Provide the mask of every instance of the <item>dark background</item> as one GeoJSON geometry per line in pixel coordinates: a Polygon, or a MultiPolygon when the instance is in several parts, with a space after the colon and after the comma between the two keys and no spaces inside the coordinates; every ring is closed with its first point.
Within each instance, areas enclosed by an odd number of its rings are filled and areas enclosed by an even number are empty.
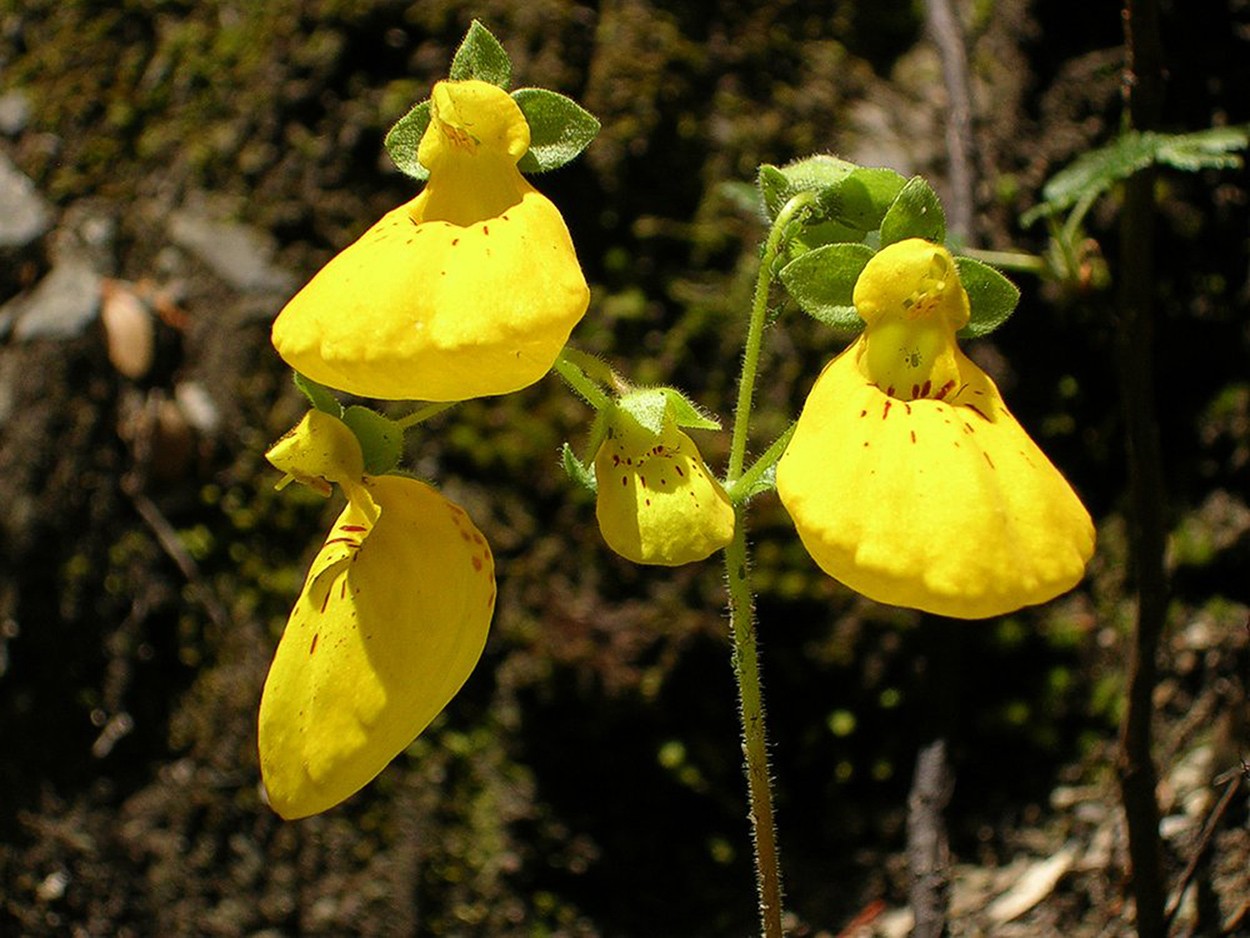
{"type": "MultiPolygon", "coordinates": [[[[512,54],[515,81],[572,95],[603,121],[602,134],[580,161],[534,182],[563,209],[594,294],[573,341],[642,383],[672,381],[723,418],[729,414],[762,225],[740,195],[758,167],[822,151],[931,178],[945,194],[945,88],[919,3],[895,2],[652,3],[647,0],[447,3],[0,1],[0,148],[48,206],[48,230],[3,255],[0,303],[74,264],[96,276],[68,299],[83,315],[52,334],[22,327],[32,304],[0,312],[0,935],[743,935],[755,927],[755,904],[721,578],[715,562],[670,571],[631,567],[601,546],[590,501],[557,468],[561,442],[582,443],[590,415],[554,378],[507,398],[467,403],[410,435],[408,464],[468,509],[496,550],[501,600],[483,662],[440,720],[358,797],[318,818],[285,824],[263,806],[253,722],[267,663],[334,504],[275,483],[263,450],[298,419],[303,405],[268,343],[268,323],[298,284],[385,211],[415,192],[382,150],[384,132],[442,76],[472,16],[482,19],[512,54]]],[[[1112,761],[1133,599],[1125,562],[1123,425],[1109,362],[1116,323],[1111,292],[1067,290],[1020,276],[1024,299],[1012,321],[970,351],[998,380],[1012,409],[1081,493],[1099,525],[1099,550],[1081,587],[1044,608],[959,626],[861,600],[815,571],[772,495],[754,502],[751,529],[788,905],[794,933],[836,935],[861,911],[906,905],[905,802],[917,746],[942,717],[959,777],[949,815],[956,874],[955,933],[1115,935],[1130,929],[1112,761]],[[997,925],[986,904],[1067,844],[1077,860],[1021,921],[997,925]]],[[[1217,791],[1210,782],[1245,754],[1250,376],[1247,372],[1247,173],[1164,171],[1158,180],[1158,372],[1174,595],[1156,704],[1167,869],[1182,868],[1217,791]]],[[[1112,140],[1121,120],[1122,37],[1116,4],[1005,1],[962,4],[973,84],[977,244],[1042,251],[1045,226],[1018,226],[1046,179],[1081,152],[1112,140]]],[[[1250,121],[1250,6],[1243,0],[1164,3],[1167,131],[1250,121]]],[[[794,414],[838,338],[786,306],[764,358],[755,448],[759,453],[794,414]]],[[[1250,846],[1242,797],[1215,837],[1201,899],[1226,924],[1245,914],[1250,846]]],[[[1089,231],[1116,276],[1116,194],[1090,212],[1089,231]]],[[[722,470],[727,440],[701,434],[704,456],[722,470]]]]}

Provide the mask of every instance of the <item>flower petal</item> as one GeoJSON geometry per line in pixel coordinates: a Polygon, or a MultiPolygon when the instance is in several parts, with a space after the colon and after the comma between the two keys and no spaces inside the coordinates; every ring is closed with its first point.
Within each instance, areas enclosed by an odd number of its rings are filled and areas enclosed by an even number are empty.
{"type": "Polygon", "coordinates": [[[637,563],[675,566],[703,559],[732,540],[735,521],[733,509],[722,487],[709,473],[693,441],[670,421],[658,437],[623,415],[612,426],[595,459],[597,486],[596,514],[605,543],[618,554],[637,563]]]}
{"type": "Polygon", "coordinates": [[[793,437],[777,469],[777,489],[809,553],[828,574],[874,600],[961,618],[984,618],[1050,599],[1076,585],[1093,550],[1094,533],[1090,517],[1069,485],[1009,413],[991,379],[957,349],[952,349],[958,384],[944,391],[929,389],[930,396],[906,401],[888,395],[864,376],[867,334],[826,367],[809,396],[793,437]]]}
{"type": "Polygon", "coordinates": [[[449,401],[516,391],[544,376],[588,306],[589,292],[564,221],[556,207],[524,179],[514,164],[528,147],[529,129],[515,102],[500,88],[478,81],[438,83],[432,95],[431,121],[418,153],[431,172],[426,188],[412,201],[388,213],[359,239],[329,262],[283,309],[273,326],[273,343],[286,362],[315,381],[369,398],[449,401]]]}
{"type": "Polygon", "coordinates": [[[340,802],[369,782],[428,725],[463,685],[483,651],[495,600],[493,558],[485,540],[463,510],[423,483],[403,477],[387,476],[364,480],[363,487],[382,510],[375,524],[356,499],[350,499],[313,564],[279,645],[264,688],[259,717],[261,769],[271,805],[282,817],[293,819],[320,812],[340,802]]]}

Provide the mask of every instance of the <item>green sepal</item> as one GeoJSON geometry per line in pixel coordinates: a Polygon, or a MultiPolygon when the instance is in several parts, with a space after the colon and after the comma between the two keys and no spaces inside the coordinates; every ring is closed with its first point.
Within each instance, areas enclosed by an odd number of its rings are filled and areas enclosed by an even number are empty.
{"type": "Polygon", "coordinates": [[[836,243],[815,248],[787,264],[780,272],[780,279],[787,290],[803,310],[814,318],[843,332],[856,332],[865,325],[854,307],[853,298],[854,286],[863,269],[875,253],[871,248],[862,243],[836,243]]]}
{"type": "Polygon", "coordinates": [[[669,407],[669,414],[677,425],[682,428],[716,430],[721,428],[720,421],[708,414],[679,390],[669,387],[661,388],[667,399],[669,407]]]}
{"type": "Polygon", "coordinates": [[[388,473],[398,465],[403,452],[403,429],[397,422],[371,409],[358,405],[353,405],[344,410],[341,419],[355,434],[361,446],[366,474],[377,475],[388,473]]]}
{"type": "Polygon", "coordinates": [[[507,53],[492,33],[479,20],[473,19],[464,39],[454,54],[448,77],[454,81],[475,79],[493,84],[506,90],[511,80],[511,62],[507,53]]]}
{"type": "Polygon", "coordinates": [[[577,458],[569,444],[566,442],[562,444],[561,459],[564,470],[570,479],[593,494],[597,492],[597,480],[593,462],[589,465],[584,464],[577,458]]]}
{"type": "Polygon", "coordinates": [[[529,125],[531,137],[529,149],[517,164],[519,170],[525,173],[543,172],[563,166],[577,157],[596,136],[601,122],[571,99],[554,91],[538,88],[522,88],[511,93],[529,125]]]}
{"type": "Polygon", "coordinates": [[[956,257],[955,261],[960,279],[969,299],[971,314],[969,322],[957,334],[963,338],[975,338],[988,334],[1005,322],[1015,310],[1020,298],[1020,291],[1010,280],[993,267],[968,257],[956,257]]]}
{"type": "Polygon", "coordinates": [[[425,181],[429,175],[428,169],[419,163],[417,156],[419,145],[431,119],[431,101],[428,99],[413,106],[387,133],[384,143],[392,161],[401,172],[418,181],[425,181]]]}
{"type": "Polygon", "coordinates": [[[343,407],[330,389],[318,383],[298,372],[293,372],[293,379],[295,386],[305,396],[315,409],[341,419],[343,414],[343,407]]]}
{"type": "Polygon", "coordinates": [[[830,243],[835,240],[862,240],[864,233],[878,228],[887,210],[904,186],[906,180],[892,170],[876,167],[863,167],[828,155],[816,155],[779,168],[766,164],[760,168],[758,182],[769,219],[774,219],[788,200],[800,191],[816,192],[817,202],[807,217],[810,224],[835,223],[846,231],[822,238],[813,244],[830,243]]]}
{"type": "Polygon", "coordinates": [[[910,238],[921,238],[940,244],[944,242],[946,232],[944,212],[938,197],[930,185],[921,176],[914,176],[903,186],[890,206],[880,224],[880,243],[882,247],[910,238]]]}
{"type": "Polygon", "coordinates": [[[679,427],[697,429],[720,429],[720,422],[708,415],[680,391],[670,387],[640,389],[629,392],[617,400],[615,409],[631,418],[650,433],[658,436],[663,430],[667,422],[671,421],[679,427]]]}

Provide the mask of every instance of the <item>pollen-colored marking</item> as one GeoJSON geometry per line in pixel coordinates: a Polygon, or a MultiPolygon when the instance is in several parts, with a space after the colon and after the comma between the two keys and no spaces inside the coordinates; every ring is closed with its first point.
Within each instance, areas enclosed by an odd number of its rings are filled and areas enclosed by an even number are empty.
{"type": "Polygon", "coordinates": [[[982,419],[989,420],[988,416],[976,406],[972,404],[967,404],[967,406],[981,417],[982,419]]]}
{"type": "Polygon", "coordinates": [[[997,469],[991,458],[989,453],[983,451],[983,455],[985,459],[989,465],[991,469],[997,469]]]}
{"type": "Polygon", "coordinates": [[[892,401],[888,400],[884,402],[882,417],[883,420],[887,418],[892,405],[892,401]]]}
{"type": "Polygon", "coordinates": [[[314,633],[311,642],[308,654],[311,656],[315,652],[318,642],[319,637],[319,633],[314,633]]]}

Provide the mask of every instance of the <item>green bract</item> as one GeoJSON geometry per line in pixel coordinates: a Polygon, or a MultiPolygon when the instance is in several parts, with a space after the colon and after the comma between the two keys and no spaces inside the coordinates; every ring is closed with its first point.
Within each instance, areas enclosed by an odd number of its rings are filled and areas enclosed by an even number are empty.
{"type": "Polygon", "coordinates": [[[454,54],[448,77],[454,81],[475,79],[488,82],[506,90],[511,80],[511,64],[509,56],[497,39],[480,21],[473,19],[464,39],[454,54]]]}
{"type": "Polygon", "coordinates": [[[929,184],[922,177],[916,176],[908,180],[886,212],[880,224],[880,242],[882,247],[911,238],[920,238],[940,244],[945,240],[945,216],[938,197],[929,184]]]}
{"type": "MultiPolygon", "coordinates": [[[[562,166],[576,158],[597,135],[600,125],[594,117],[566,96],[545,89],[523,88],[510,93],[530,128],[530,147],[516,166],[524,173],[544,172],[562,166]]],[[[449,77],[453,81],[476,80],[488,82],[506,90],[511,79],[511,64],[506,52],[492,34],[475,19],[453,59],[449,77]]],[[[417,159],[418,147],[430,121],[430,101],[426,100],[415,105],[387,133],[384,144],[395,165],[408,176],[418,180],[428,179],[429,171],[417,159]]]]}
{"type": "Polygon", "coordinates": [[[966,257],[956,257],[955,261],[960,280],[968,296],[970,305],[970,320],[957,334],[962,338],[974,338],[988,334],[1005,322],[1016,308],[1020,297],[1020,290],[997,270],[977,260],[966,257]]]}
{"type": "Polygon", "coordinates": [[[785,266],[780,273],[783,285],[804,311],[820,321],[842,331],[857,332],[863,324],[856,311],[852,299],[854,285],[864,267],[875,253],[863,243],[837,243],[821,246],[803,254],[785,266]]]}
{"type": "Polygon", "coordinates": [[[364,460],[365,473],[372,475],[378,475],[390,472],[398,465],[403,452],[403,428],[395,421],[374,410],[354,404],[343,411],[342,420],[352,430],[360,444],[364,460]]]}

